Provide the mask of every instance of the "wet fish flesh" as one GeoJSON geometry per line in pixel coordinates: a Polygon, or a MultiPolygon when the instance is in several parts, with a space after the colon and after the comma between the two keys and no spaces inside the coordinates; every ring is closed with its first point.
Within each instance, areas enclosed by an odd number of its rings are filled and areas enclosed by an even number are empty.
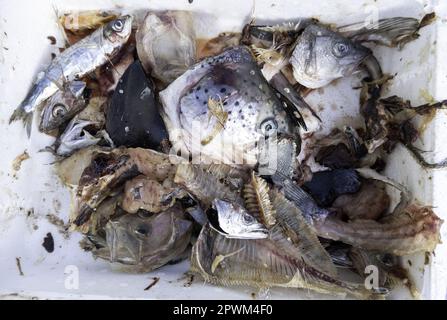
{"type": "Polygon", "coordinates": [[[381,216],[387,212],[390,206],[391,201],[386,191],[386,184],[380,181],[370,180],[363,180],[360,188],[358,192],[353,194],[345,194],[337,197],[331,207],[340,209],[344,216],[348,217],[350,219],[348,220],[359,219],[378,220],[381,216]]]}
{"type": "Polygon", "coordinates": [[[10,122],[20,119],[24,120],[29,136],[31,127],[32,114],[39,105],[54,94],[68,83],[79,79],[111,59],[127,41],[131,32],[132,16],[123,16],[112,21],[101,27],[89,36],[81,40],[68,48],[55,58],[47,69],[39,75],[30,91],[20,105],[14,112],[10,118],[10,122]]]}
{"type": "Polygon", "coordinates": [[[162,183],[165,179],[173,179],[176,171],[177,161],[183,160],[174,156],[160,153],[149,149],[135,148],[123,149],[114,149],[108,152],[101,152],[95,155],[90,164],[86,167],[81,176],[76,193],[76,205],[74,218],[71,220],[75,225],[79,226],[87,222],[90,218],[95,209],[115,188],[121,186],[124,182],[141,174],[162,183]]]}
{"type": "Polygon", "coordinates": [[[174,185],[172,181],[166,180],[162,183],[159,182],[141,175],[130,180],[125,183],[124,192],[124,198],[122,202],[122,208],[129,213],[134,213],[141,209],[154,213],[157,213],[165,210],[173,206],[177,198],[181,198],[188,195],[182,189],[174,185]]]}

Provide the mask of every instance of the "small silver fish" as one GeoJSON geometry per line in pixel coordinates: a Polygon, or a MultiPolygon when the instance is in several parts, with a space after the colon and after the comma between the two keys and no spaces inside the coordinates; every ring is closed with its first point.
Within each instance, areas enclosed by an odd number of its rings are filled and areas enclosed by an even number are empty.
{"type": "Polygon", "coordinates": [[[56,129],[69,120],[87,106],[86,101],[82,94],[86,84],[81,81],[75,81],[69,84],[70,88],[66,90],[56,92],[46,103],[43,109],[39,130],[46,133],[56,129]]]}
{"type": "Polygon", "coordinates": [[[306,28],[298,39],[290,60],[293,70],[294,77],[300,84],[313,89],[322,87],[328,84],[334,80],[352,74],[363,60],[372,54],[371,50],[343,36],[320,25],[312,24],[306,28]]]}
{"type": "Polygon", "coordinates": [[[53,95],[68,83],[79,79],[111,59],[127,41],[131,33],[132,17],[127,15],[114,20],[103,26],[98,29],[90,35],[65,50],[52,61],[50,65],[45,71],[40,73],[33,86],[26,97],[12,115],[10,119],[10,123],[19,119],[23,120],[27,130],[28,136],[30,135],[32,116],[35,109],[43,102],[53,95]]]}
{"type": "Polygon", "coordinates": [[[242,206],[219,199],[214,199],[213,204],[217,212],[217,216],[212,218],[218,218],[214,219],[210,218],[210,225],[217,231],[221,233],[228,238],[251,239],[264,239],[268,237],[268,230],[263,224],[259,222],[242,207],[242,206]]]}

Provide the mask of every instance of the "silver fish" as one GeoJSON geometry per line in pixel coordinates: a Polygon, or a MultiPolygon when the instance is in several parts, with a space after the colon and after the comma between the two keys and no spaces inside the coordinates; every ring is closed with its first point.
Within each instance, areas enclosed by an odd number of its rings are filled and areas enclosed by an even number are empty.
{"type": "Polygon", "coordinates": [[[86,84],[81,81],[75,81],[69,84],[70,88],[66,90],[57,92],[49,99],[47,101],[43,109],[42,116],[39,128],[41,132],[47,133],[56,129],[69,120],[87,106],[86,101],[82,94],[86,84]]]}
{"type": "Polygon", "coordinates": [[[146,72],[150,73],[156,78],[167,84],[173,81],[184,72],[195,62],[196,50],[195,32],[193,26],[193,18],[191,12],[185,11],[163,11],[161,12],[149,12],[140,26],[136,34],[137,53],[140,59],[146,72]]]}
{"type": "Polygon", "coordinates": [[[10,123],[19,119],[23,119],[29,137],[31,128],[32,114],[39,105],[54,94],[68,83],[79,79],[111,59],[127,41],[131,33],[132,16],[122,16],[101,27],[90,35],[65,50],[52,61],[50,65],[45,71],[40,73],[37,79],[28,94],[19,106],[15,110],[10,119],[10,123]]]}
{"type": "Polygon", "coordinates": [[[264,239],[268,237],[268,230],[263,224],[259,222],[242,207],[242,206],[219,199],[214,199],[213,204],[217,212],[217,215],[210,219],[210,225],[219,232],[223,234],[228,238],[251,239],[264,239]]]}
{"type": "Polygon", "coordinates": [[[175,206],[158,214],[152,214],[141,212],[134,214],[126,214],[116,219],[109,221],[105,228],[106,233],[107,247],[95,253],[99,257],[108,260],[120,270],[130,272],[148,272],[160,267],[177,258],[183,253],[189,244],[193,226],[192,222],[186,219],[183,211],[179,206],[175,206]]]}
{"type": "Polygon", "coordinates": [[[363,60],[372,54],[369,49],[344,37],[343,36],[320,25],[312,24],[305,28],[302,34],[298,39],[290,60],[293,70],[294,77],[300,84],[313,89],[322,87],[328,84],[334,80],[352,74],[363,60]]]}
{"type": "Polygon", "coordinates": [[[201,156],[201,163],[206,161],[237,165],[246,164],[253,167],[256,163],[259,151],[256,146],[263,138],[267,139],[281,133],[291,136],[297,136],[297,131],[292,117],[284,110],[283,105],[262,75],[248,48],[241,46],[232,48],[217,56],[208,58],[197,64],[183,74],[166,89],[159,94],[163,105],[162,116],[165,122],[174,150],[184,152],[194,157],[201,156]]]}

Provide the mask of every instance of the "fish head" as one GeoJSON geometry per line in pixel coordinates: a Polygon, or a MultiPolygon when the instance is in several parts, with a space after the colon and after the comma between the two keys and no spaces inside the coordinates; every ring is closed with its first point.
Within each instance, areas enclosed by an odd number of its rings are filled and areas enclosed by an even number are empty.
{"type": "Polygon", "coordinates": [[[63,91],[59,91],[47,101],[43,109],[40,126],[40,130],[46,133],[57,128],[66,122],[77,113],[81,111],[87,105],[85,95],[81,95],[84,88],[80,88],[78,92],[73,92],[69,90],[63,91]]]}
{"type": "MultiPolygon", "coordinates": [[[[275,92],[264,78],[253,57],[246,47],[239,46],[230,49],[217,56],[206,59],[188,71],[175,81],[161,94],[165,110],[163,116],[172,118],[178,114],[178,121],[167,120],[170,137],[175,137],[172,129],[179,129],[187,149],[194,155],[199,153],[216,161],[220,161],[227,164],[255,164],[259,151],[257,146],[261,140],[267,140],[279,134],[299,135],[292,119],[285,109],[275,92]]],[[[180,142],[173,138],[175,144],[180,142]]]]}
{"type": "Polygon", "coordinates": [[[114,44],[120,45],[125,43],[129,39],[132,29],[132,24],[133,18],[129,15],[125,15],[113,20],[109,22],[104,26],[103,33],[104,37],[109,41],[114,44]]]}
{"type": "Polygon", "coordinates": [[[164,264],[171,260],[170,253],[181,253],[186,247],[188,243],[192,228],[192,222],[185,219],[182,210],[177,207],[173,207],[161,213],[156,214],[140,211],[135,214],[126,214],[115,220],[109,221],[106,226],[106,238],[108,247],[110,251],[110,262],[116,262],[133,265],[142,264],[156,266],[164,264]],[[160,259],[166,259],[163,264],[160,259]]]}
{"type": "Polygon", "coordinates": [[[187,68],[195,62],[196,50],[196,45],[193,24],[193,17],[190,11],[169,11],[149,12],[140,26],[136,35],[136,41],[138,55],[146,71],[151,74],[156,78],[167,84],[173,81],[179,76],[185,72],[187,68]]]}
{"type": "Polygon", "coordinates": [[[290,60],[292,66],[295,79],[301,84],[309,88],[317,88],[322,87],[339,78],[350,75],[356,70],[362,61],[372,54],[371,50],[343,36],[320,25],[312,24],[305,29],[303,33],[298,39],[290,60]]]}
{"type": "Polygon", "coordinates": [[[230,238],[257,239],[262,239],[268,237],[268,232],[265,226],[259,222],[240,205],[223,200],[215,199],[213,205],[217,212],[217,221],[211,217],[210,221],[212,226],[217,230],[230,238]]]}

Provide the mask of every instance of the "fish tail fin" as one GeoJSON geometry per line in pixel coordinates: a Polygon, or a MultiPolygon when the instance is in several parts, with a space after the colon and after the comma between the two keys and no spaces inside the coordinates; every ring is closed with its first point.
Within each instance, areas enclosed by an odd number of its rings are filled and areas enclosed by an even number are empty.
{"type": "Polygon", "coordinates": [[[19,106],[19,107],[15,109],[9,120],[9,124],[10,124],[15,121],[22,120],[27,133],[28,138],[30,137],[32,124],[33,114],[32,112],[26,112],[22,106],[19,106]]]}
{"type": "Polygon", "coordinates": [[[340,27],[338,31],[351,39],[359,41],[367,41],[377,42],[383,45],[393,47],[397,46],[401,47],[406,43],[417,38],[419,29],[431,23],[434,17],[429,14],[420,21],[416,18],[404,17],[398,17],[382,19],[366,27],[364,22],[351,24],[349,25],[340,27]]]}

